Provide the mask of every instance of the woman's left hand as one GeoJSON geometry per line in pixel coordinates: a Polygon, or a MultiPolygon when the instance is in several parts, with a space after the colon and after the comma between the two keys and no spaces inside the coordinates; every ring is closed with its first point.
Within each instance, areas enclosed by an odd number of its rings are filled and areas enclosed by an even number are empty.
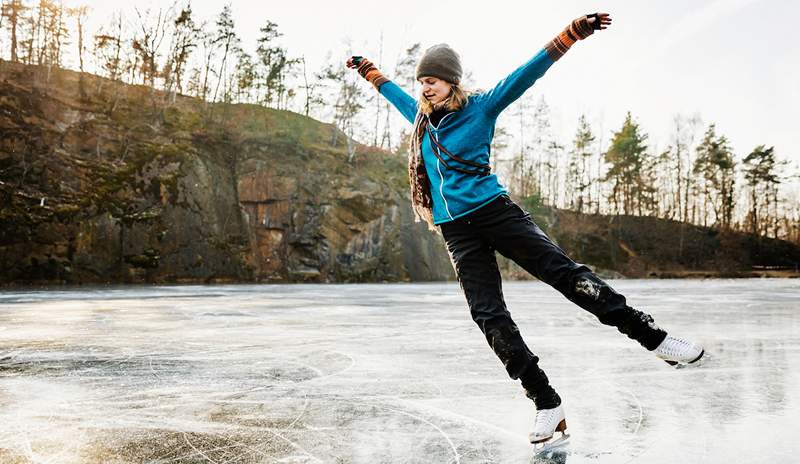
{"type": "Polygon", "coordinates": [[[588,22],[594,30],[602,30],[607,29],[610,25],[612,21],[611,16],[607,13],[595,13],[593,14],[588,14],[587,16],[588,22]]]}

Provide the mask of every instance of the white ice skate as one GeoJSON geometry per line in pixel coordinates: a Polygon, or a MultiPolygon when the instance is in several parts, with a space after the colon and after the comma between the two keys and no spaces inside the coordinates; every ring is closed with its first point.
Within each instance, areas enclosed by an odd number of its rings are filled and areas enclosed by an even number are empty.
{"type": "Polygon", "coordinates": [[[694,363],[700,359],[704,353],[704,349],[700,346],[694,343],[668,335],[654,351],[657,357],[663,360],[672,366],[680,367],[689,364],[694,363]]]}
{"type": "Polygon", "coordinates": [[[561,445],[565,444],[569,437],[566,433],[566,422],[563,408],[559,404],[556,408],[539,410],[538,409],[533,427],[529,434],[529,440],[534,446],[536,453],[543,453],[561,445]],[[556,430],[561,433],[560,437],[554,438],[556,430]]]}
{"type": "Polygon", "coordinates": [[[14,362],[16,358],[16,353],[12,351],[0,351],[0,362],[5,363],[9,363],[9,364],[14,362]]]}

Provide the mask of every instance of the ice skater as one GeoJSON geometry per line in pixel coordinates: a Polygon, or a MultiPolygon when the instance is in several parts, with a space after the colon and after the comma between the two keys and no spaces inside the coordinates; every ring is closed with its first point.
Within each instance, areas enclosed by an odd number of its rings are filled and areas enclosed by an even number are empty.
{"type": "Polygon", "coordinates": [[[422,84],[418,101],[387,78],[369,60],[356,55],[347,60],[347,66],[358,70],[414,127],[411,137],[408,168],[415,219],[427,222],[430,228],[441,232],[458,279],[473,318],[512,379],[519,379],[527,397],[533,400],[537,411],[529,439],[539,447],[551,445],[566,436],[566,421],[561,399],[538,364],[539,360],[526,345],[504,302],[495,251],[509,258],[540,280],[550,285],[575,304],[595,315],[602,324],[612,326],[670,364],[690,364],[700,359],[705,351],[698,345],[670,335],[655,324],[651,316],[627,305],[626,299],[584,265],[573,261],[533,222],[530,215],[509,198],[507,191],[490,169],[489,156],[496,120],[501,112],[519,97],[578,41],[610,26],[612,21],[608,13],[596,13],[578,17],[530,59],[488,91],[470,91],[461,86],[462,69],[459,55],[445,43],[427,48],[416,67],[416,78],[422,84]]]}

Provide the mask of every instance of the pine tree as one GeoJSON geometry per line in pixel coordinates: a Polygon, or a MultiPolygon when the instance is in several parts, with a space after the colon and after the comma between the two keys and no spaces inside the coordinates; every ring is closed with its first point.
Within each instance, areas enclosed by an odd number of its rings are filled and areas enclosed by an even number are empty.
{"type": "Polygon", "coordinates": [[[647,203],[648,193],[652,190],[652,186],[648,185],[642,176],[647,154],[646,135],[640,129],[638,124],[634,122],[630,113],[628,112],[622,127],[614,136],[608,151],[604,155],[604,159],[610,166],[603,180],[612,184],[612,192],[609,198],[614,205],[615,212],[619,213],[621,204],[623,214],[629,215],[637,212],[642,216],[643,210],[651,206],[647,203]]]}
{"type": "Polygon", "coordinates": [[[197,98],[201,98],[204,93],[201,82],[201,76],[202,72],[200,68],[194,67],[188,74],[187,85],[187,89],[186,87],[187,94],[193,96],[197,98]]]}
{"type": "Polygon", "coordinates": [[[212,101],[216,101],[220,84],[226,82],[228,73],[226,68],[228,55],[231,49],[237,47],[240,41],[235,32],[235,27],[230,4],[226,4],[216,21],[217,31],[214,40],[219,48],[221,48],[223,53],[219,69],[217,73],[218,79],[212,97],[212,101]]]}
{"type": "Polygon", "coordinates": [[[692,172],[702,179],[701,187],[704,198],[704,224],[706,213],[709,207],[715,213],[715,222],[722,228],[728,228],[731,224],[734,202],[735,163],[733,157],[732,150],[726,137],[716,135],[715,124],[711,123],[696,150],[697,154],[692,172]]]}
{"type": "MultiPolygon", "coordinates": [[[[749,225],[752,234],[767,234],[771,227],[771,219],[778,215],[771,216],[769,211],[771,206],[777,211],[778,197],[778,187],[781,183],[781,177],[778,170],[787,163],[777,161],[773,147],[766,148],[765,145],[759,145],[743,160],[746,183],[750,190],[750,209],[746,221],[749,225]]],[[[774,235],[777,239],[777,230],[774,230],[774,235]]]]}
{"type": "Polygon", "coordinates": [[[251,102],[251,92],[255,87],[258,77],[256,66],[250,55],[239,47],[236,50],[237,61],[235,77],[236,83],[236,99],[240,102],[251,102]]]}
{"type": "Polygon", "coordinates": [[[262,86],[265,90],[264,99],[264,103],[269,106],[275,102],[279,102],[281,93],[285,90],[283,83],[285,73],[289,64],[289,60],[285,49],[275,44],[276,39],[283,35],[277,31],[278,24],[268,20],[266,25],[260,29],[262,35],[258,40],[257,56],[262,70],[261,74],[262,82],[262,86]]]}

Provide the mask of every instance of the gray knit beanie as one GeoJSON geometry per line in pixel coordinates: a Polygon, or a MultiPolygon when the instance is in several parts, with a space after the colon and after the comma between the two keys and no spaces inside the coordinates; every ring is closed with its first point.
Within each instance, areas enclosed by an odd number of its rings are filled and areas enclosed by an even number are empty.
{"type": "Polygon", "coordinates": [[[416,78],[427,76],[437,77],[453,84],[458,84],[462,76],[462,69],[459,55],[448,45],[444,43],[440,43],[432,46],[426,50],[416,67],[416,78]]]}

